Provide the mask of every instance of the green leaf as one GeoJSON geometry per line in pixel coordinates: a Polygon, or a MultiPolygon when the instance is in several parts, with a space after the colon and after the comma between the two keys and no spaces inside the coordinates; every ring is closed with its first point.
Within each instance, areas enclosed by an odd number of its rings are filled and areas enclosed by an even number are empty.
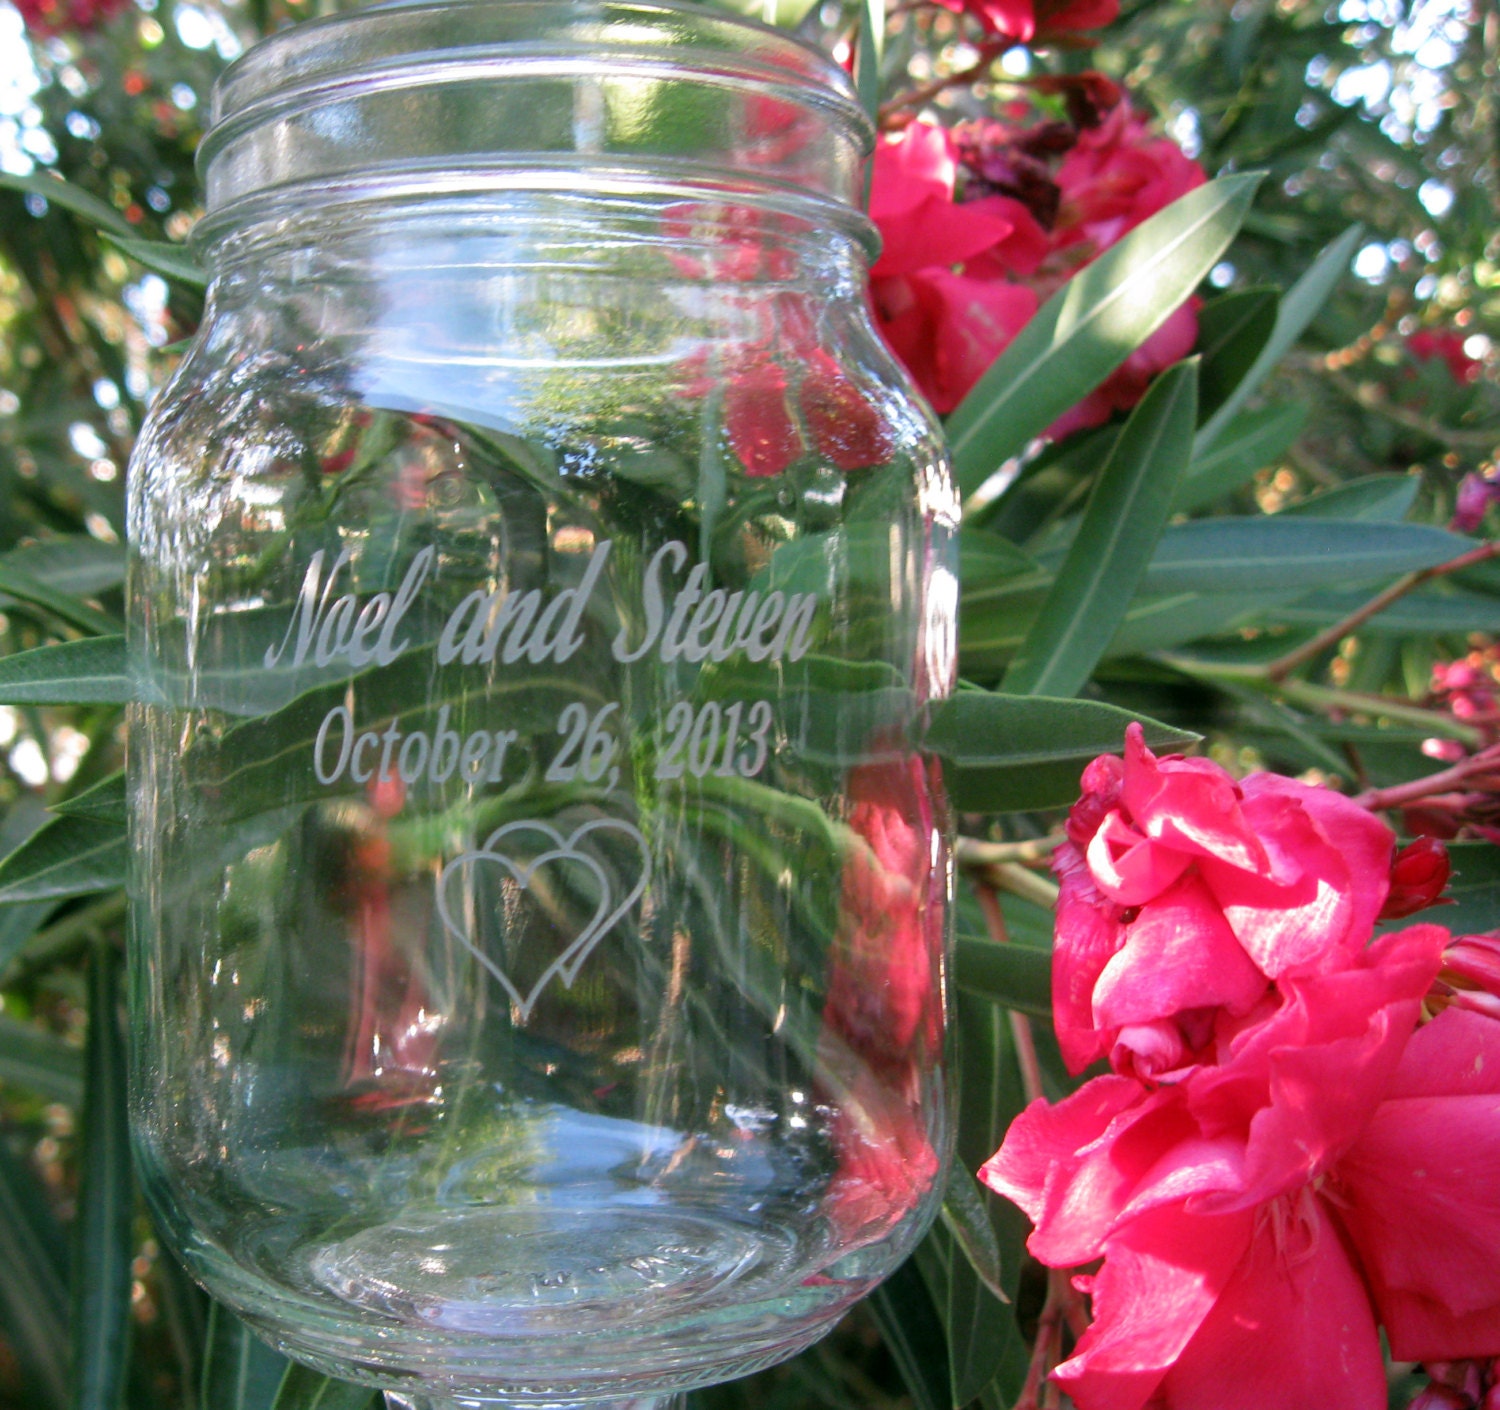
{"type": "Polygon", "coordinates": [[[1051,952],[1016,943],[1000,944],[990,940],[958,936],[956,956],[956,982],[960,989],[1001,1005],[1050,1020],[1052,1012],[1051,993],[1051,952]]]}
{"type": "Polygon", "coordinates": [[[210,1309],[207,1338],[208,1351],[204,1363],[199,1402],[206,1410],[272,1410],[290,1363],[258,1337],[226,1308],[216,1302],[210,1309]]]}
{"type": "Polygon", "coordinates": [[[131,697],[124,636],[119,634],[86,638],[41,647],[0,658],[0,702],[11,704],[51,705],[93,703],[127,703],[131,697]]]}
{"type": "Polygon", "coordinates": [[[104,232],[106,239],[135,261],[170,280],[201,290],[209,281],[209,273],[196,261],[188,247],[172,242],[147,240],[104,232]]]}
{"type": "Polygon", "coordinates": [[[1213,503],[1236,490],[1253,477],[1257,471],[1278,461],[1298,438],[1310,413],[1309,404],[1291,401],[1239,414],[1228,424],[1213,446],[1201,453],[1195,448],[1195,455],[1178,486],[1173,503],[1173,513],[1188,513],[1213,503]]]}
{"type": "Polygon", "coordinates": [[[128,820],[125,776],[123,771],[116,771],[100,780],[97,784],[70,798],[53,805],[52,811],[64,816],[90,819],[123,827],[128,820]]]}
{"type": "Polygon", "coordinates": [[[63,1410],[67,1400],[67,1287],[64,1254],[68,1241],[46,1203],[45,1195],[34,1174],[13,1155],[7,1142],[0,1138],[0,1270],[0,1327],[20,1366],[27,1410],[63,1410]]]}
{"type": "Polygon", "coordinates": [[[855,86],[863,109],[873,123],[878,119],[879,101],[886,26],[886,0],[858,0],[858,30],[855,60],[855,86]]]}
{"type": "Polygon", "coordinates": [[[48,1099],[77,1109],[83,1096],[83,1054],[61,1038],[34,1025],[0,1014],[0,1081],[17,1085],[48,1099]]]}
{"type": "Polygon", "coordinates": [[[1205,417],[1224,402],[1247,374],[1275,329],[1280,290],[1270,287],[1257,287],[1226,294],[1205,303],[1198,313],[1198,350],[1201,360],[1199,416],[1205,417]]]}
{"type": "Polygon", "coordinates": [[[1273,590],[1283,592],[1383,579],[1446,562],[1472,547],[1472,541],[1428,525],[1339,520],[1282,515],[1210,518],[1172,526],[1163,533],[1140,589],[1143,597],[1189,592],[1228,594],[1273,590]]]}
{"type": "Polygon", "coordinates": [[[1011,1301],[1004,1287],[1004,1274],[998,1242],[985,1205],[985,1197],[970,1174],[957,1165],[950,1170],[940,1215],[942,1223],[953,1240],[957,1249],[997,1300],[1003,1303],[1011,1301]]]}
{"type": "Polygon", "coordinates": [[[88,596],[120,587],[125,577],[126,553],[123,545],[102,542],[86,535],[73,535],[39,541],[0,554],[0,566],[17,570],[60,592],[88,596]]]}
{"type": "MultiPolygon", "coordinates": [[[[992,1383],[1005,1353],[1005,1341],[995,1335],[996,1323],[1011,1312],[982,1281],[957,1244],[946,1223],[934,1226],[918,1250],[918,1262],[944,1323],[953,1410],[962,1410],[992,1383]]],[[[981,1205],[980,1216],[988,1222],[981,1205]]]]}
{"type": "Polygon", "coordinates": [[[291,1363],[287,1367],[274,1402],[274,1410],[370,1410],[375,1404],[380,1393],[367,1386],[361,1386],[331,1378],[298,1363],[291,1363]]]}
{"type": "Polygon", "coordinates": [[[914,1403],[915,1410],[950,1410],[953,1405],[943,1322],[914,1260],[907,1260],[871,1294],[868,1305],[914,1403]]]}
{"type": "MultiPolygon", "coordinates": [[[[956,996],[959,1060],[955,1068],[957,1080],[957,1159],[964,1169],[974,1172],[996,1150],[1009,1126],[1026,1102],[1014,1049],[1010,1015],[1004,1009],[960,990],[956,996]]],[[[1000,1355],[994,1382],[1005,1405],[1010,1405],[1019,1393],[1026,1375],[1030,1355],[1017,1327],[1014,1308],[1029,1223],[1012,1203],[985,1192],[979,1194],[997,1236],[1003,1289],[1011,1303],[992,1303],[989,1333],[999,1345],[1000,1355]]]]}
{"type": "Polygon", "coordinates": [[[74,1229],[74,1291],[70,1367],[72,1410],[116,1410],[122,1395],[128,1364],[131,1286],[133,1190],[127,1114],[125,1049],[120,1023],[119,960],[112,946],[100,941],[94,945],[89,970],[89,1027],[85,1062],[86,1084],[81,1127],[79,1210],[74,1229]]]}
{"type": "Polygon", "coordinates": [[[124,238],[135,238],[134,229],[119,211],[84,189],[50,172],[31,174],[0,173],[0,187],[38,195],[55,205],[83,218],[90,225],[124,238]]]}
{"type": "Polygon", "coordinates": [[[1005,538],[999,535],[964,526],[959,532],[960,566],[960,580],[966,590],[982,589],[1039,570],[1036,560],[1005,538]]]}
{"type": "Polygon", "coordinates": [[[1194,447],[1194,460],[1200,460],[1230,424],[1276,365],[1296,343],[1348,270],[1356,247],[1362,236],[1362,226],[1353,226],[1323,250],[1308,270],[1281,300],[1273,333],[1249,370],[1240,380],[1233,391],[1198,432],[1194,447]]]}
{"type": "Polygon", "coordinates": [[[69,594],[57,591],[44,583],[17,569],[0,566],[0,593],[42,609],[67,624],[92,635],[107,635],[120,632],[120,623],[69,594]]]}
{"type": "Polygon", "coordinates": [[[961,491],[967,495],[1108,376],[1176,310],[1227,248],[1249,206],[1260,179],[1258,175],[1225,176],[1191,192],[1135,229],[1078,273],[1042,307],[980,379],[948,421],[948,435],[961,491]]]}
{"type": "Polygon", "coordinates": [[[1159,377],[1133,412],[1097,479],[1080,526],[1046,601],[1004,676],[1004,690],[1016,694],[1072,696],[1082,688],[1114,636],[1165,526],[1175,489],[1191,450],[1197,393],[1197,367],[1192,361],[1175,366],[1159,377]]]}
{"type": "Polygon", "coordinates": [[[1420,477],[1415,475],[1381,474],[1362,477],[1320,492],[1279,512],[1297,517],[1357,520],[1368,522],[1398,522],[1404,520],[1415,500],[1420,487],[1420,477]]]}
{"type": "Polygon", "coordinates": [[[1096,755],[1120,751],[1126,725],[1133,721],[1142,723],[1148,745],[1157,750],[1174,750],[1196,743],[1199,737],[1101,702],[1016,696],[968,689],[935,706],[922,745],[945,760],[945,778],[957,807],[985,812],[1067,805],[1076,799],[1080,772],[1096,755]]]}
{"type": "MultiPolygon", "coordinates": [[[[1430,637],[1443,634],[1463,634],[1495,631],[1497,616],[1494,600],[1471,594],[1437,590],[1413,592],[1397,600],[1359,626],[1359,634],[1430,637]]],[[[1292,626],[1325,627],[1343,620],[1370,600],[1368,592],[1316,592],[1289,604],[1267,610],[1266,619],[1292,626]]]]}
{"type": "Polygon", "coordinates": [[[47,824],[0,862],[0,903],[69,897],[124,885],[127,851],[125,831],[117,825],[63,816],[47,824]]]}

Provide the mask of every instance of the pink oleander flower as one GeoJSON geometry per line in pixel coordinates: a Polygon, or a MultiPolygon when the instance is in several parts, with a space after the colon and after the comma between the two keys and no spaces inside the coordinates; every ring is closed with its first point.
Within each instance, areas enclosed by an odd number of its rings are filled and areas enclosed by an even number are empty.
{"type": "MultiPolygon", "coordinates": [[[[951,132],[932,122],[914,121],[899,136],[882,138],[875,161],[870,212],[882,234],[883,252],[872,271],[871,296],[879,325],[888,343],[940,414],[952,411],[1048,297],[1071,275],[1146,219],[1207,178],[1170,140],[1154,134],[1116,86],[1097,74],[1070,75],[1062,88],[1072,120],[1039,122],[1029,127],[993,120],[964,124],[951,132]]],[[[1189,353],[1198,335],[1195,306],[1183,304],[1110,378],[1051,428],[1056,437],[1099,423],[1135,404],[1157,372],[1189,353]]]]}
{"type": "Polygon", "coordinates": [[[1089,982],[1054,992],[1074,1053],[1108,1051],[1115,1068],[1056,1105],[1032,1102],[980,1175],[1032,1218],[1031,1252],[1053,1268],[1099,1267],[1074,1281],[1091,1298],[1093,1322],[1056,1375],[1080,1410],[1385,1410],[1382,1328],[1396,1359],[1428,1362],[1485,1361],[1500,1353],[1500,1017],[1453,995],[1500,990],[1500,950],[1490,936],[1451,940],[1440,926],[1419,925],[1371,939],[1377,916],[1429,895],[1440,864],[1428,848],[1402,851],[1391,887],[1391,834],[1339,796],[1261,774],[1237,784],[1208,761],[1154,758],[1134,732],[1123,760],[1105,756],[1088,769],[1062,854],[1057,944],[1062,978],[1089,982]],[[1095,1019],[1119,989],[1154,1019],[1139,1039],[1095,1019]]]}
{"type": "Polygon", "coordinates": [[[1387,895],[1394,835],[1381,821],[1339,794],[1261,773],[1238,783],[1209,760],[1154,756],[1137,725],[1128,727],[1124,759],[1102,755],[1084,772],[1082,798],[1069,815],[1068,841],[1053,857],[1060,883],[1053,971],[1055,1026],[1063,1056],[1074,1073],[1106,1055],[1119,1070],[1159,1077],[1206,1059],[1227,1032],[1265,1000],[1272,983],[1282,975],[1339,967],[1366,942],[1387,895]]]}
{"type": "Polygon", "coordinates": [[[1118,16],[1119,0],[936,0],[939,4],[956,13],[973,14],[988,32],[1024,43],[1040,43],[1085,31],[1102,28],[1112,23],[1118,16]]]}

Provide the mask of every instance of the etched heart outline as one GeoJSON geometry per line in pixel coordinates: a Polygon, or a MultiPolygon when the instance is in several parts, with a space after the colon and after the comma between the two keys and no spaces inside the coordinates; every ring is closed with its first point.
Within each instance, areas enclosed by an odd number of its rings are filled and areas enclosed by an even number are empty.
{"type": "Polygon", "coordinates": [[[442,869],[437,882],[437,906],[445,928],[495,977],[510,996],[522,1023],[527,1021],[541,993],[554,976],[561,976],[565,988],[571,988],[581,967],[598,943],[631,909],[643,895],[649,882],[650,860],[644,837],[634,826],[616,819],[594,819],[580,825],[566,839],[552,825],[534,820],[517,820],[495,829],[479,848],[457,855],[442,869]],[[600,898],[592,918],[544,970],[524,997],[506,973],[452,916],[448,903],[449,882],[463,867],[492,862],[502,866],[522,890],[528,889],[538,869],[557,859],[582,863],[600,883],[600,898]],[[640,876],[622,901],[610,910],[611,888],[610,878],[596,859],[579,847],[581,838],[607,831],[620,832],[633,843],[640,857],[640,876]],[[539,833],[553,844],[528,862],[521,862],[498,848],[504,839],[528,831],[539,833]]]}

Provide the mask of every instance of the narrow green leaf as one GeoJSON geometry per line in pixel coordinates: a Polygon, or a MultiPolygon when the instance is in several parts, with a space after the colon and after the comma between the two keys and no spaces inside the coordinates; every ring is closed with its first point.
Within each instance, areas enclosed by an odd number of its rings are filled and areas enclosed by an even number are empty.
{"type": "MultiPolygon", "coordinates": [[[[1011,1312],[987,1287],[957,1244],[946,1223],[932,1227],[924,1243],[928,1256],[923,1272],[943,1316],[953,1410],[962,1410],[993,1381],[1005,1352],[1005,1339],[995,1336],[996,1324],[1011,1312]]],[[[925,1251],[919,1247],[919,1259],[925,1251]]]]}
{"type": "Polygon", "coordinates": [[[95,703],[126,703],[131,697],[123,634],[92,637],[45,646],[0,658],[0,703],[41,705],[95,703]]]}
{"type": "MultiPolygon", "coordinates": [[[[1447,591],[1417,591],[1398,599],[1358,628],[1361,635],[1432,637],[1436,635],[1495,631],[1498,616],[1495,601],[1477,595],[1447,591]]],[[[1324,627],[1343,620],[1369,600],[1369,592],[1316,592],[1289,604],[1267,609],[1266,620],[1293,626],[1324,627]]]]}
{"type": "Polygon", "coordinates": [[[1227,399],[1247,374],[1274,331],[1280,291],[1269,287],[1255,287],[1226,294],[1205,303],[1198,313],[1198,352],[1201,359],[1199,416],[1204,419],[1227,399]]]}
{"type": "Polygon", "coordinates": [[[59,1037],[34,1025],[0,1014],[0,1081],[17,1085],[53,1101],[60,1102],[76,1109],[82,1102],[84,1065],[82,1053],[59,1037]]]}
{"type": "Polygon", "coordinates": [[[868,1305],[914,1403],[915,1410],[951,1410],[952,1399],[943,1322],[926,1285],[913,1260],[908,1260],[871,1294],[868,1305]]]}
{"type": "Polygon", "coordinates": [[[1101,702],[1016,696],[966,689],[935,707],[923,740],[924,747],[944,759],[947,785],[958,808],[979,811],[1002,811],[1067,805],[1077,798],[1080,772],[1098,754],[1120,750],[1127,723],[1141,722],[1148,745],[1157,750],[1177,750],[1197,742],[1197,736],[1101,702]]]}
{"type": "Polygon", "coordinates": [[[107,635],[120,632],[120,623],[69,594],[59,592],[27,574],[12,568],[0,567],[0,594],[4,594],[44,610],[65,623],[92,635],[107,635]]]}
{"type": "Polygon", "coordinates": [[[124,771],[116,771],[86,790],[64,801],[54,805],[52,811],[64,816],[90,819],[123,827],[127,821],[126,786],[124,771]]]}
{"type": "Polygon", "coordinates": [[[961,491],[970,495],[998,468],[1108,376],[1180,306],[1227,248],[1252,200],[1259,175],[1225,176],[1193,191],[1136,228],[1081,271],[1044,305],[987,371],[948,420],[948,435],[961,491]]]}
{"type": "Polygon", "coordinates": [[[1307,403],[1289,402],[1241,413],[1229,423],[1214,445],[1200,454],[1196,452],[1174,495],[1173,513],[1188,513],[1202,508],[1237,490],[1254,476],[1257,471],[1278,461],[1299,437],[1311,410],[1307,403]]]}
{"type": "Polygon", "coordinates": [[[105,232],[105,237],[125,254],[147,268],[169,279],[193,288],[202,289],[207,285],[209,276],[187,247],[173,242],[147,240],[105,232]]]}
{"type": "Polygon", "coordinates": [[[117,1410],[126,1380],[130,1323],[133,1192],[128,1130],[124,1040],[120,1024],[119,962],[114,948],[104,942],[94,944],[89,971],[89,1025],[85,1064],[86,1086],[83,1109],[79,1210],[74,1229],[74,1287],[70,1368],[71,1410],[117,1410]]]}
{"type": "Polygon", "coordinates": [[[1449,561],[1472,547],[1472,541],[1438,528],[1416,524],[1368,522],[1283,514],[1271,516],[1218,517],[1174,525],[1164,532],[1139,587],[1143,597],[1189,592],[1228,594],[1270,590],[1285,592],[1384,579],[1449,561]]]}
{"type": "Polygon", "coordinates": [[[215,1302],[210,1309],[200,1400],[204,1410],[272,1410],[290,1363],[257,1336],[227,1308],[215,1302]]]}
{"type": "Polygon", "coordinates": [[[986,939],[958,936],[956,957],[956,981],[960,989],[999,1004],[1046,1019],[1051,1018],[1051,955],[1048,951],[1014,943],[1003,945],[986,939]]]}
{"type": "Polygon", "coordinates": [[[90,225],[125,238],[135,238],[134,229],[119,211],[84,189],[52,173],[37,172],[33,174],[0,173],[0,187],[41,196],[49,202],[83,218],[90,225]]]}
{"type": "Polygon", "coordinates": [[[297,1363],[289,1363],[281,1383],[274,1404],[274,1410],[372,1410],[380,1393],[367,1386],[361,1386],[331,1378],[297,1363]]]}
{"type": "Polygon", "coordinates": [[[958,766],[1040,768],[1057,763],[1087,762],[1102,752],[1119,752],[1127,725],[1136,720],[1144,725],[1146,740],[1155,749],[1176,749],[1198,742],[1199,736],[1175,729],[1104,702],[1065,698],[1029,697],[966,689],[935,705],[923,739],[923,747],[958,766]]]}
{"type": "Polygon", "coordinates": [[[855,84],[862,107],[873,123],[878,119],[879,103],[886,23],[886,0],[858,0],[858,32],[855,62],[855,84]]]}
{"type": "Polygon", "coordinates": [[[1361,477],[1321,492],[1282,510],[1280,514],[1309,518],[1326,518],[1375,522],[1398,522],[1404,520],[1413,505],[1420,487],[1420,475],[1378,474],[1361,477]]]}
{"type": "Polygon", "coordinates": [[[60,817],[46,825],[0,862],[0,903],[80,895],[124,885],[127,850],[125,831],[119,826],[82,818],[60,817]]]}
{"type": "Polygon", "coordinates": [[[59,592],[87,596],[120,587],[125,577],[126,555],[124,545],[106,543],[86,535],[73,535],[38,541],[0,554],[0,567],[15,569],[59,592]]]}
{"type": "Polygon", "coordinates": [[[1190,360],[1159,376],[1132,414],[1096,482],[1080,526],[1053,587],[1004,677],[1004,690],[1017,694],[1072,696],[1082,688],[1113,638],[1152,556],[1168,516],[1176,486],[1191,451],[1197,394],[1197,365],[1190,360]]]}
{"type": "Polygon", "coordinates": [[[1281,300],[1273,333],[1249,370],[1240,380],[1233,391],[1198,432],[1194,446],[1194,460],[1202,458],[1261,385],[1274,367],[1296,343],[1348,270],[1356,247],[1362,235],[1362,226],[1353,226],[1324,249],[1307,271],[1281,300]]]}
{"type": "Polygon", "coordinates": [[[67,1397],[67,1290],[65,1262],[66,1238],[47,1205],[40,1183],[27,1167],[13,1155],[8,1144],[0,1138],[0,1286],[0,1328],[20,1365],[28,1410],[63,1410],[67,1397]]]}
{"type": "MultiPolygon", "coordinates": [[[[1026,1102],[1014,1050],[1010,1016],[1004,1009],[960,990],[956,996],[959,1061],[957,1065],[957,1159],[964,1169],[975,1172],[998,1147],[1007,1129],[1026,1102]]],[[[1021,1391],[1030,1358],[1017,1327],[1014,1308],[1029,1223],[1014,1205],[986,1192],[979,1194],[996,1233],[1004,1291],[1011,1304],[993,1303],[989,1334],[1000,1344],[999,1365],[993,1381],[1007,1407],[1021,1391]]]]}
{"type": "Polygon", "coordinates": [[[999,1245],[984,1202],[985,1198],[970,1173],[956,1165],[950,1172],[940,1215],[942,1223],[954,1241],[957,1249],[972,1267],[974,1272],[998,1301],[1005,1303],[1011,1300],[1004,1286],[1004,1276],[999,1245]]]}
{"type": "Polygon", "coordinates": [[[1030,573],[1038,572],[1039,566],[1032,557],[1001,536],[965,526],[959,532],[960,564],[960,580],[966,590],[980,589],[1030,573]]]}

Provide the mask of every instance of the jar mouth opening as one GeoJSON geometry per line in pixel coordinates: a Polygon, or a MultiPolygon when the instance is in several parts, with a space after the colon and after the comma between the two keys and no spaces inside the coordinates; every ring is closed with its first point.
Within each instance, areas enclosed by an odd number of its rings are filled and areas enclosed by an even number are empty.
{"type": "Polygon", "coordinates": [[[763,187],[768,196],[857,209],[864,163],[875,137],[845,72],[827,55],[782,30],[675,0],[400,0],[297,25],[248,51],[217,82],[199,160],[211,223],[253,197],[365,179],[396,179],[441,169],[462,174],[464,186],[500,176],[515,185],[524,169],[614,181],[637,171],[659,171],[662,182],[763,187]]]}

